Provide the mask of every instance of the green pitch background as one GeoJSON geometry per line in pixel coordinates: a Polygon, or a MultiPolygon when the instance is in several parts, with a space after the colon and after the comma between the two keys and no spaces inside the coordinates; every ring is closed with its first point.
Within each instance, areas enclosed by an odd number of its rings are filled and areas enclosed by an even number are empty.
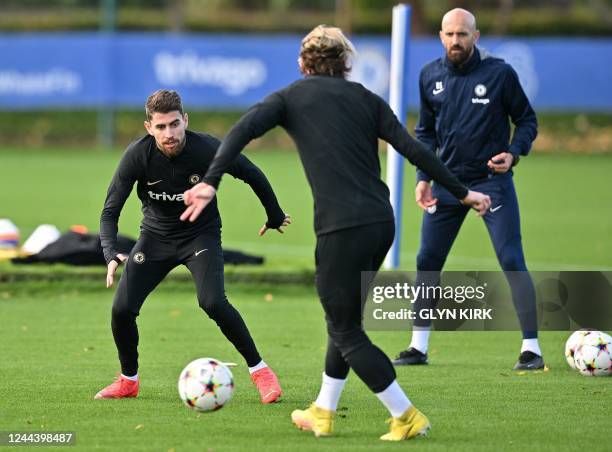
{"type": "MultiPolygon", "coordinates": [[[[515,179],[521,208],[523,237],[528,267],[533,270],[588,269],[612,269],[612,182],[612,154],[594,155],[549,155],[536,154],[523,159],[516,169],[515,179]]],[[[40,223],[51,223],[64,230],[73,224],[84,224],[94,231],[99,229],[99,217],[108,184],[120,157],[118,151],[26,151],[3,149],[0,153],[1,184],[0,197],[0,216],[9,218],[21,229],[24,238],[40,223]]],[[[313,268],[312,199],[296,151],[255,151],[247,155],[265,171],[276,191],[282,207],[294,217],[294,223],[283,236],[274,232],[262,239],[257,236],[258,229],[265,221],[264,210],[247,185],[228,176],[224,178],[219,193],[225,246],[263,254],[274,268],[313,268]]],[[[480,219],[470,214],[449,257],[447,269],[497,269],[497,262],[484,225],[480,219]]],[[[418,245],[421,211],[413,201],[414,168],[408,164],[406,168],[402,240],[402,268],[413,270],[418,245]]],[[[122,233],[136,237],[141,216],[139,202],[133,193],[122,214],[119,228],[122,233]]]]}
{"type": "MultiPolygon", "coordinates": [[[[608,450],[607,432],[612,413],[612,379],[583,378],[564,363],[563,346],[569,333],[542,333],[541,343],[550,371],[521,374],[510,371],[519,351],[520,333],[433,333],[429,367],[398,369],[398,379],[416,405],[428,415],[434,425],[429,437],[406,444],[385,444],[376,439],[387,430],[385,409],[352,374],[340,405],[335,437],[321,440],[293,428],[288,417],[294,408],[304,408],[317,395],[324,356],[325,336],[322,310],[310,285],[228,283],[228,296],[243,314],[265,359],[276,369],[286,392],[282,404],[262,407],[239,356],[197,306],[193,285],[171,276],[148,300],[140,315],[142,388],[137,400],[93,401],[93,395],[112,380],[118,367],[110,329],[111,291],[103,290],[104,268],[83,272],[65,267],[18,268],[5,262],[0,267],[0,430],[75,430],[78,450],[332,450],[391,449],[405,447],[433,450],[491,450],[496,449],[573,450],[608,450]],[[199,416],[181,405],[176,389],[177,374],[188,361],[206,355],[235,362],[236,394],[228,406],[217,413],[199,416]],[[30,273],[66,276],[54,281],[21,280],[30,273]]],[[[612,185],[612,155],[534,155],[522,161],[516,173],[527,261],[532,270],[591,269],[612,270],[612,185]]],[[[0,216],[16,222],[25,238],[40,223],[53,223],[63,231],[73,224],[83,224],[96,231],[106,188],[121,153],[114,151],[25,151],[0,149],[0,216]]],[[[265,220],[262,208],[247,186],[226,176],[219,192],[225,246],[265,255],[267,262],[263,268],[230,269],[230,273],[309,273],[313,266],[312,200],[295,151],[259,151],[248,154],[268,174],[286,211],[295,218],[284,236],[273,231],[260,239],[256,233],[265,220]]],[[[482,221],[470,215],[450,256],[448,269],[497,269],[497,264],[482,221]]],[[[412,201],[413,171],[408,166],[402,242],[402,267],[412,271],[417,248],[420,213],[412,201]]],[[[392,356],[407,345],[409,333],[372,333],[373,340],[392,356]]],[[[138,201],[130,199],[119,223],[121,232],[136,237],[140,218],[138,201]]]]}
{"type": "MultiPolygon", "coordinates": [[[[229,285],[227,294],[243,315],[265,360],[276,369],[285,392],[281,403],[270,406],[261,405],[241,358],[198,307],[191,285],[166,281],[146,302],[139,318],[141,341],[141,393],[137,399],[113,401],[93,401],[93,395],[112,380],[118,368],[109,325],[111,293],[94,288],[91,283],[51,284],[5,284],[0,293],[2,368],[0,390],[0,430],[75,430],[78,450],[200,451],[267,450],[399,450],[404,447],[426,450],[585,450],[610,450],[607,438],[611,413],[612,391],[611,378],[586,378],[568,368],[563,355],[563,345],[568,333],[543,333],[541,342],[550,370],[521,375],[510,370],[518,353],[520,333],[434,333],[431,340],[430,367],[398,368],[398,380],[414,403],[429,416],[433,426],[429,436],[403,445],[383,443],[377,438],[387,430],[385,409],[352,373],[340,403],[335,438],[318,439],[293,427],[288,417],[293,409],[306,407],[318,394],[326,341],[322,311],[311,288],[286,285],[229,285]],[[216,413],[198,415],[182,405],[175,387],[181,368],[192,359],[208,355],[240,364],[233,369],[237,389],[229,405],[216,413]]],[[[410,340],[408,333],[375,333],[371,338],[389,354],[394,354],[410,340]]]]}

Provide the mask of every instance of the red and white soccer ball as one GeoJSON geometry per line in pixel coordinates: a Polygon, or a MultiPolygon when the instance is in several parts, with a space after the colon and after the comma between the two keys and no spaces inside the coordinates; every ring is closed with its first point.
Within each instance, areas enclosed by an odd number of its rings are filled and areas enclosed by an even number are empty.
{"type": "Polygon", "coordinates": [[[179,377],[178,386],[179,395],[186,406],[198,412],[206,412],[218,410],[227,404],[233,395],[234,389],[233,376],[229,368],[220,361],[212,358],[201,358],[191,362],[184,368],[179,377]]]}
{"type": "Polygon", "coordinates": [[[600,331],[592,330],[580,330],[573,333],[567,341],[565,349],[565,354],[568,364],[582,374],[588,376],[608,376],[612,375],[612,337],[609,335],[600,331]]]}

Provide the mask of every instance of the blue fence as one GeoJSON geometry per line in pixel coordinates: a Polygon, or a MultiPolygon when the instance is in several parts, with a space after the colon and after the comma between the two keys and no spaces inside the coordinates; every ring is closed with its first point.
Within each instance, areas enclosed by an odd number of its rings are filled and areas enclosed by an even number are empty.
{"type": "MultiPolygon", "coordinates": [[[[141,107],[148,94],[161,87],[175,88],[180,91],[190,109],[242,109],[261,99],[267,94],[300,77],[296,62],[301,37],[297,35],[204,35],[75,33],[71,34],[0,34],[0,110],[51,108],[141,107]]],[[[514,66],[531,101],[537,109],[589,111],[612,111],[612,64],[612,39],[532,39],[510,38],[506,39],[482,39],[480,45],[497,56],[501,56],[514,66]]],[[[388,94],[390,39],[377,37],[354,37],[359,54],[354,66],[352,77],[384,97],[388,94]]],[[[409,96],[411,109],[417,107],[417,85],[418,73],[423,64],[442,55],[442,47],[437,39],[414,39],[410,48],[409,96]]]]}

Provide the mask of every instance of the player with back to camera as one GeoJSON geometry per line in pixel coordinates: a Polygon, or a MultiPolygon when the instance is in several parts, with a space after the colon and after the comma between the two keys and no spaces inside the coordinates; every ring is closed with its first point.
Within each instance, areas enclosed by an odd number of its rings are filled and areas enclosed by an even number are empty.
{"type": "Polygon", "coordinates": [[[459,200],[483,214],[489,206],[489,196],[467,190],[437,158],[409,135],[385,101],[359,84],[346,80],[354,47],[340,29],[321,25],[315,28],[303,39],[298,62],[303,78],[270,95],[250,109],[228,133],[201,183],[185,193],[186,209],[180,219],[193,221],[206,213],[205,206],[212,202],[224,171],[249,142],[278,125],[282,126],[295,141],[314,199],[314,226],[317,238],[315,254],[317,290],[326,315],[328,339],[322,386],[317,400],[304,410],[295,410],[291,415],[293,424],[320,437],[332,434],[335,411],[350,369],[376,394],[393,418],[389,433],[382,436],[382,440],[398,441],[425,434],[430,426],[428,419],[416,409],[398,384],[392,363],[385,354],[370,341],[362,326],[361,272],[378,270],[394,238],[394,218],[387,185],[380,178],[381,169],[378,154],[378,138],[389,142],[412,163],[427,171],[459,200]]]}
{"type": "MultiPolygon", "coordinates": [[[[187,223],[178,220],[184,208],[183,192],[199,182],[213,158],[220,142],[211,135],[187,130],[188,116],[183,110],[181,98],[175,91],[159,90],[147,98],[145,127],[147,134],[131,143],[126,150],[111,181],[101,217],[101,242],[108,267],[107,287],[112,286],[115,272],[119,265],[127,260],[126,267],[119,282],[112,308],[112,332],[118,351],[121,368],[121,374],[116,381],[96,394],[95,399],[133,397],[138,395],[139,386],[137,349],[139,340],[136,318],[147,296],[174,267],[184,264],[192,274],[196,287],[199,305],[217,324],[223,333],[247,362],[252,380],[258,389],[262,403],[274,403],[281,395],[281,388],[275,374],[262,359],[240,314],[227,300],[224,287],[224,264],[221,243],[221,221],[216,202],[195,222],[187,223]],[[142,203],[143,219],[141,225],[141,234],[129,257],[119,254],[116,250],[119,215],[135,183],[137,183],[137,194],[142,203]]],[[[268,220],[258,233],[262,236],[269,228],[280,231],[291,222],[289,215],[285,215],[265,175],[243,155],[226,167],[228,173],[248,184],[264,206],[268,220]]]]}
{"type": "MultiPolygon", "coordinates": [[[[495,58],[476,46],[479,36],[474,15],[460,8],[448,12],[442,20],[440,38],[447,54],[422,68],[419,81],[421,102],[419,119],[416,129],[416,137],[433,153],[439,148],[439,156],[455,176],[470,188],[489,194],[493,204],[483,217],[500,264],[509,282],[523,337],[520,355],[513,369],[520,370],[532,370],[544,368],[544,363],[538,341],[537,317],[534,285],[527,270],[522,246],[518,203],[513,181],[513,167],[518,163],[520,155],[527,155],[538,131],[536,116],[512,67],[499,58],[495,58]],[[516,126],[511,141],[509,117],[516,126]]],[[[421,232],[421,244],[417,259],[417,283],[438,284],[439,274],[468,211],[448,190],[438,184],[430,185],[432,175],[422,168],[417,171],[416,202],[424,211],[421,232]]],[[[407,350],[401,351],[394,361],[395,365],[426,364],[431,322],[417,315],[413,324],[412,340],[407,350]]],[[[416,313],[435,307],[437,300],[418,297],[415,302],[416,313]]]]}

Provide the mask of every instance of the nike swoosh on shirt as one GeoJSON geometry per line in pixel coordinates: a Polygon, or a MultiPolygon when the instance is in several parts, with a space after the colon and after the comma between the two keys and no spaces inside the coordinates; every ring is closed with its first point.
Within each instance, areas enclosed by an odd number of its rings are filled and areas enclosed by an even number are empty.
{"type": "Polygon", "coordinates": [[[432,91],[433,95],[436,95],[444,91],[444,88],[440,88],[442,89],[435,89],[432,91]]]}
{"type": "Polygon", "coordinates": [[[490,208],[490,212],[494,213],[495,212],[500,209],[503,205],[499,205],[494,208],[490,208]]]}
{"type": "Polygon", "coordinates": [[[158,181],[150,182],[147,181],[147,185],[149,186],[154,185],[158,183],[164,181],[162,180],[156,180],[158,181]]]}
{"type": "Polygon", "coordinates": [[[201,249],[203,250],[196,251],[195,254],[196,257],[200,254],[205,251],[207,251],[207,249],[201,249]]]}

